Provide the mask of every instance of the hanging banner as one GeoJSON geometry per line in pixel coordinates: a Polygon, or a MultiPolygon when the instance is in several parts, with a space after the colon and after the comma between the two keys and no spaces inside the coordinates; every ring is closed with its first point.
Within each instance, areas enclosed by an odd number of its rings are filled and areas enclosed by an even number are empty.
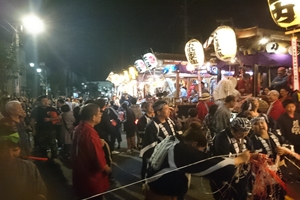
{"type": "Polygon", "coordinates": [[[277,25],[281,27],[286,28],[298,25],[300,24],[300,1],[298,0],[268,0],[268,3],[271,15],[274,21],[277,25]]]}
{"type": "MultiPolygon", "coordinates": [[[[185,46],[185,53],[187,60],[189,64],[194,66],[195,65],[202,66],[204,63],[204,52],[202,44],[197,40],[195,39],[191,39],[193,40],[188,41],[185,46]]],[[[187,69],[190,71],[192,70],[187,69]]]]}
{"type": "Polygon", "coordinates": [[[143,60],[139,59],[140,60],[136,60],[134,63],[134,65],[139,73],[142,73],[146,72],[147,69],[145,64],[143,60]]]}
{"type": "Polygon", "coordinates": [[[158,66],[158,62],[155,56],[155,55],[152,54],[152,53],[148,53],[143,56],[144,63],[145,63],[147,68],[150,69],[156,68],[158,66]]]}
{"type": "Polygon", "coordinates": [[[299,90],[299,78],[298,61],[297,44],[297,37],[292,37],[291,40],[292,54],[293,76],[293,90],[299,90]]]}

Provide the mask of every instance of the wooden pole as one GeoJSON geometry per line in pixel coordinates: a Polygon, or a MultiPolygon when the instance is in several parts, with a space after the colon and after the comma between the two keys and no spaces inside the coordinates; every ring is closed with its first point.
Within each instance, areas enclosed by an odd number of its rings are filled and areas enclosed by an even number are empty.
{"type": "Polygon", "coordinates": [[[198,91],[199,97],[202,96],[202,92],[201,81],[202,83],[201,75],[200,71],[198,71],[198,91]]]}
{"type": "Polygon", "coordinates": [[[179,76],[179,70],[177,70],[176,73],[176,96],[175,96],[177,100],[179,98],[179,94],[180,90],[179,81],[180,77],[179,76]]]}
{"type": "Polygon", "coordinates": [[[258,80],[258,66],[256,63],[254,66],[253,75],[254,73],[253,80],[253,96],[255,96],[256,98],[257,94],[258,80]]]}

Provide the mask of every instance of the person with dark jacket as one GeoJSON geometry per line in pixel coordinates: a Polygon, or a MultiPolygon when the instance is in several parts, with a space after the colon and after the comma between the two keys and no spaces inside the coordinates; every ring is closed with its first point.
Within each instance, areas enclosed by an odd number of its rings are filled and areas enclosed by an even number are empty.
{"type": "Polygon", "coordinates": [[[117,106],[114,105],[114,101],[112,101],[111,100],[110,105],[106,110],[108,114],[113,126],[115,130],[114,135],[112,135],[111,141],[114,145],[116,139],[118,143],[118,147],[116,148],[120,149],[121,148],[120,145],[122,141],[121,134],[121,121],[119,117],[119,114],[117,110],[117,106]]]}
{"type": "Polygon", "coordinates": [[[138,121],[137,126],[139,138],[141,139],[139,144],[138,144],[141,148],[142,143],[142,140],[145,134],[145,131],[147,124],[151,122],[154,116],[154,111],[152,105],[152,103],[147,102],[145,105],[145,113],[138,121]]]}
{"type": "MultiPolygon", "coordinates": [[[[145,106],[145,112],[144,116],[143,116],[138,120],[138,124],[137,125],[139,137],[141,138],[141,143],[139,144],[140,148],[142,148],[142,144],[145,133],[145,130],[147,126],[152,120],[154,116],[154,111],[152,105],[152,103],[147,102],[145,106]]],[[[141,176],[143,180],[145,177],[147,164],[147,160],[144,160],[144,158],[142,163],[141,176]]]]}
{"type": "Polygon", "coordinates": [[[58,116],[57,110],[49,105],[49,101],[46,95],[43,95],[38,98],[39,103],[40,101],[40,106],[36,107],[32,110],[31,119],[31,124],[33,131],[33,136],[34,134],[36,138],[37,136],[38,145],[41,156],[46,157],[47,157],[47,150],[49,146],[51,150],[51,158],[55,158],[57,157],[56,134],[55,124],[61,120],[60,116],[58,116]]]}
{"type": "MultiPolygon", "coordinates": [[[[250,138],[252,141],[255,152],[260,153],[267,155],[270,160],[274,163],[276,163],[277,155],[278,147],[284,146],[288,146],[288,144],[283,137],[276,132],[269,132],[268,127],[264,117],[257,117],[251,120],[252,126],[253,134],[250,138]]],[[[284,199],[284,196],[286,193],[282,187],[277,183],[273,183],[273,184],[266,185],[266,193],[270,198],[271,199],[284,199]]],[[[279,167],[276,169],[278,177],[282,178],[282,173],[280,168],[279,167]]],[[[260,194],[253,194],[253,199],[256,200],[262,199],[261,198],[260,194]]],[[[252,170],[255,171],[255,168],[252,170]]]]}
{"type": "Polygon", "coordinates": [[[127,151],[128,153],[132,152],[134,148],[136,148],[135,136],[137,128],[135,122],[136,118],[134,112],[130,109],[128,108],[128,104],[125,102],[120,106],[124,109],[125,113],[124,112],[125,119],[123,123],[124,123],[124,130],[126,134],[127,144],[127,151]]]}
{"type": "Polygon", "coordinates": [[[188,180],[185,173],[197,173],[197,175],[217,178],[219,180],[225,180],[234,175],[235,170],[235,166],[242,164],[248,161],[250,157],[249,152],[245,152],[238,157],[234,158],[223,158],[225,157],[208,158],[207,154],[204,151],[207,145],[206,134],[204,129],[202,129],[201,124],[197,122],[192,122],[189,129],[181,136],[168,136],[157,145],[149,161],[149,164],[147,170],[147,181],[148,187],[146,191],[146,200],[159,199],[173,199],[182,198],[188,192],[188,180]]]}
{"type": "MultiPolygon", "coordinates": [[[[227,155],[230,157],[233,155],[237,155],[243,152],[247,151],[254,152],[252,141],[247,136],[251,128],[251,124],[248,119],[244,118],[236,117],[231,123],[229,127],[217,134],[214,140],[213,145],[213,151],[215,156],[222,155],[227,155]]],[[[227,182],[231,182],[231,186],[224,185],[224,181],[217,178],[212,178],[210,181],[211,189],[214,194],[215,200],[222,199],[247,200],[247,190],[245,189],[248,184],[248,179],[251,175],[251,165],[248,163],[240,167],[238,171],[239,173],[235,174],[233,180],[228,178],[227,182]]]]}
{"type": "Polygon", "coordinates": [[[115,138],[115,129],[112,124],[110,120],[110,118],[107,112],[106,105],[106,101],[103,99],[98,99],[96,102],[96,103],[100,108],[103,113],[102,115],[101,122],[94,127],[95,129],[98,133],[100,137],[100,138],[104,139],[105,142],[109,144],[110,148],[110,151],[114,154],[120,153],[116,151],[114,151],[114,143],[111,138],[115,138]]]}
{"type": "MultiPolygon", "coordinates": [[[[300,114],[296,112],[296,106],[293,100],[286,100],[284,107],[285,107],[286,112],[280,116],[277,122],[283,137],[288,140],[290,144],[294,146],[294,151],[298,154],[300,154],[300,114]]],[[[291,172],[293,173],[293,177],[297,179],[298,182],[300,182],[300,173],[298,169],[297,171],[291,172]]],[[[298,161],[295,161],[298,166],[300,165],[300,160],[296,160],[298,161]]]]}
{"type": "Polygon", "coordinates": [[[277,122],[283,136],[293,145],[294,145],[295,152],[300,153],[300,114],[296,112],[296,107],[295,103],[291,100],[287,100],[285,103],[285,108],[286,112],[279,117],[277,122]]]}
{"type": "Polygon", "coordinates": [[[143,161],[141,173],[142,173],[142,177],[145,177],[145,173],[146,173],[145,169],[147,165],[148,161],[152,154],[156,145],[160,142],[167,136],[173,136],[177,134],[176,131],[176,127],[174,122],[169,118],[170,114],[170,110],[168,105],[167,102],[163,101],[158,101],[153,104],[153,108],[155,115],[155,116],[151,122],[146,126],[145,130],[145,134],[143,138],[142,144],[142,148],[140,152],[140,157],[142,157],[143,161]]]}

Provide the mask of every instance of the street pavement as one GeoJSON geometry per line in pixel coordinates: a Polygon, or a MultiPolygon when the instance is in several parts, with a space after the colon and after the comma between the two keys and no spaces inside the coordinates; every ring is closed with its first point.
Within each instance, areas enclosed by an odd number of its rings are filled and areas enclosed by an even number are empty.
{"type": "MultiPolygon", "coordinates": [[[[111,187],[107,194],[103,195],[105,200],[140,200],[145,198],[142,192],[142,184],[140,180],[140,172],[142,161],[137,151],[130,153],[126,153],[126,141],[124,137],[121,145],[120,154],[112,155],[113,162],[112,167],[113,180],[111,184],[111,187]]],[[[38,161],[36,163],[48,189],[48,200],[74,200],[76,197],[72,188],[72,172],[69,164],[59,159],[55,159],[54,161],[44,162],[38,161]]],[[[185,196],[185,200],[213,200],[208,180],[202,177],[192,176],[190,188],[187,195],[185,196]]],[[[300,199],[300,184],[295,182],[289,185],[292,189],[293,197],[296,199],[300,199]]]]}

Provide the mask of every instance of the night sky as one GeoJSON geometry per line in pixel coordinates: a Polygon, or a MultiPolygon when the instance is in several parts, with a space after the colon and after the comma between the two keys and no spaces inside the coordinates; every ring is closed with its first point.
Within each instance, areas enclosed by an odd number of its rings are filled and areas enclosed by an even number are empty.
{"type": "MultiPolygon", "coordinates": [[[[47,64],[55,66],[66,65],[75,70],[89,75],[91,79],[105,79],[110,71],[120,71],[133,64],[135,60],[145,53],[151,51],[163,53],[184,53],[185,38],[184,19],[184,0],[33,0],[29,1],[23,0],[0,0],[0,20],[3,25],[3,18],[16,25],[21,16],[31,11],[36,13],[44,20],[47,30],[34,40],[27,35],[23,35],[28,60],[46,61],[47,64]],[[33,44],[37,44],[34,49],[33,44]]],[[[208,37],[221,23],[216,20],[233,18],[235,28],[246,28],[254,26],[276,30],[282,30],[272,21],[267,4],[267,0],[187,0],[187,39],[196,38],[203,43],[208,37]]],[[[9,32],[0,27],[0,36],[9,32]]]]}

